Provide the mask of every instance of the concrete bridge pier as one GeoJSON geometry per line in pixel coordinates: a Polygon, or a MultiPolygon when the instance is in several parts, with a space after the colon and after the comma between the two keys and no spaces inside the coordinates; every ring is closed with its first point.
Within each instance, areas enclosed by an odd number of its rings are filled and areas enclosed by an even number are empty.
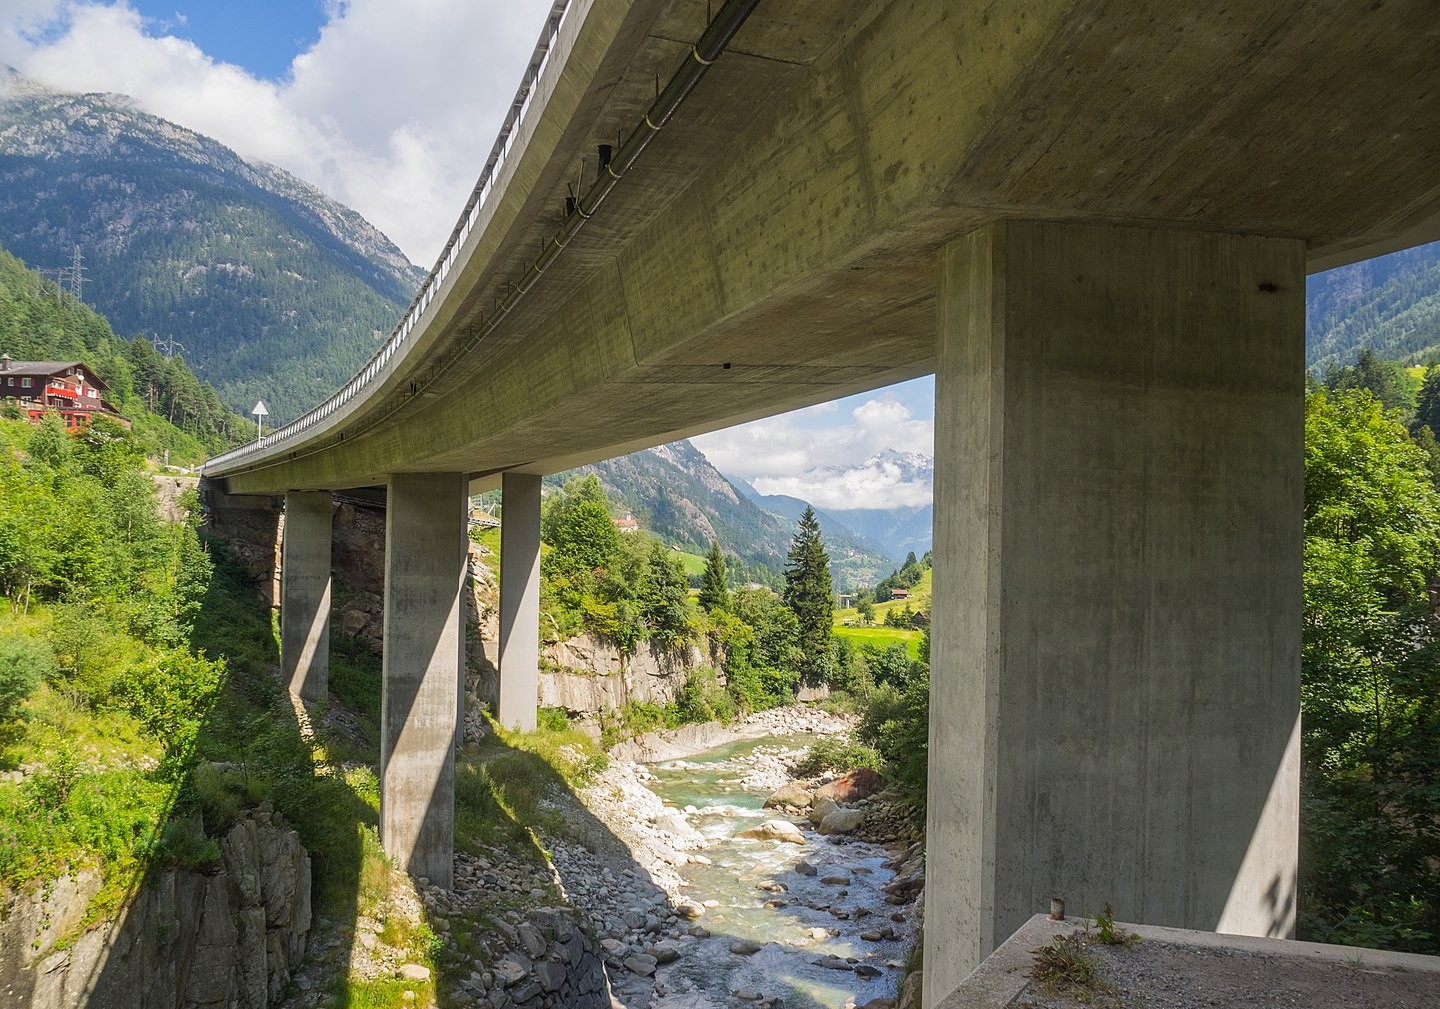
{"type": "Polygon", "coordinates": [[[937,1005],[981,959],[1057,895],[1073,915],[1094,915],[1110,903],[1120,920],[1279,937],[1293,932],[1297,866],[1305,251],[1299,240],[1008,220],[979,229],[943,248],[939,257],[935,533],[924,1004],[937,1005]]]}
{"type": "Polygon", "coordinates": [[[538,686],[541,476],[508,472],[502,475],[499,672],[500,676],[497,718],[504,727],[526,731],[536,728],[538,686]]]}
{"type": "Polygon", "coordinates": [[[412,875],[448,889],[453,884],[454,750],[458,718],[457,684],[463,672],[464,634],[460,603],[466,556],[467,479],[463,473],[394,474],[389,478],[386,526],[385,590],[381,732],[381,843],[388,855],[412,875]]]}
{"type": "Polygon", "coordinates": [[[331,566],[332,500],[329,491],[309,492],[290,491],[285,497],[285,521],[282,550],[281,581],[281,652],[283,673],[291,693],[307,701],[323,699],[328,693],[328,655],[332,581],[331,566]]]}

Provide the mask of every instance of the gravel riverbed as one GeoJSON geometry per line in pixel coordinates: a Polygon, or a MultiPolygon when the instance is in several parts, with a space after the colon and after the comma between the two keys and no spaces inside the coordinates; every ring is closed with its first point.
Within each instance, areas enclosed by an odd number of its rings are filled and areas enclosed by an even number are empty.
{"type": "Polygon", "coordinates": [[[361,917],[352,933],[321,922],[284,1009],[340,1009],[328,980],[340,974],[416,986],[405,1004],[426,1009],[425,982],[433,983],[438,1004],[469,1009],[780,1009],[879,1009],[893,1004],[922,913],[923,855],[903,805],[878,795],[840,802],[855,821],[842,833],[823,835],[800,806],[763,807],[780,786],[814,786],[821,782],[792,783],[792,766],[815,737],[850,731],[847,718],[799,706],[768,711],[704,737],[719,748],[644,764],[616,759],[577,795],[560,789],[541,803],[566,819],[565,838],[536,834],[546,857],[469,843],[456,854],[454,889],[446,890],[398,875],[387,901],[389,913],[432,928],[442,951],[438,978],[390,945],[382,921],[361,917]]]}
{"type": "Polygon", "coordinates": [[[854,802],[863,828],[851,834],[821,836],[798,808],[786,814],[761,806],[769,795],[792,781],[792,765],[807,749],[791,740],[848,731],[846,719],[807,708],[766,712],[735,729],[739,740],[770,737],[760,743],[737,742],[710,752],[647,765],[616,761],[580,794],[587,808],[625,845],[619,861],[578,844],[555,843],[550,854],[570,902],[582,911],[603,946],[615,1000],[627,1009],[712,1009],[734,1005],[808,1007],[884,1006],[897,994],[905,954],[919,924],[916,881],[924,871],[919,845],[903,838],[902,808],[877,797],[854,802]],[[798,842],[735,835],[775,821],[793,825],[798,842]],[[898,894],[885,891],[899,877],[908,881],[898,894]]]}

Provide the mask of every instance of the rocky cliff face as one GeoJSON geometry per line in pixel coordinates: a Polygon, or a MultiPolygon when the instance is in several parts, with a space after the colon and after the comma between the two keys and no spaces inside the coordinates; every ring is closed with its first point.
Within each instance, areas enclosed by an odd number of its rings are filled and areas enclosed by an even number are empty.
{"type": "MultiPolygon", "coordinates": [[[[689,671],[705,660],[698,647],[665,651],[643,641],[633,656],[622,654],[613,643],[589,634],[547,646],[542,650],[542,668],[539,678],[539,705],[564,708],[579,717],[619,708],[632,701],[665,705],[676,698],[689,671]]],[[[378,653],[382,646],[383,620],[384,512],[342,501],[335,508],[332,560],[337,582],[344,587],[346,599],[335,614],[338,628],[346,635],[366,642],[378,653]]],[[[468,559],[469,576],[461,604],[466,618],[467,660],[467,710],[484,703],[494,708],[498,698],[498,580],[484,548],[472,542],[468,559]]]]}
{"type": "MultiPolygon", "coordinates": [[[[675,699],[684,685],[689,671],[703,663],[703,653],[694,646],[678,650],[655,649],[650,642],[642,642],[634,655],[625,655],[611,642],[588,634],[542,647],[542,668],[539,673],[539,706],[564,708],[573,717],[585,717],[620,708],[631,701],[666,705],[675,699]]],[[[492,658],[498,654],[498,641],[481,639],[477,655],[472,646],[470,669],[472,702],[489,704],[493,708],[498,699],[499,675],[492,658]]]]}
{"type": "Polygon", "coordinates": [[[13,896],[0,918],[0,1003],[12,1009],[265,1009],[277,1000],[303,959],[310,922],[310,860],[296,833],[263,823],[260,818],[240,821],[219,841],[224,869],[210,874],[187,870],[161,870],[142,883],[118,920],[74,935],[102,881],[94,871],[83,871],[39,891],[13,896]]]}

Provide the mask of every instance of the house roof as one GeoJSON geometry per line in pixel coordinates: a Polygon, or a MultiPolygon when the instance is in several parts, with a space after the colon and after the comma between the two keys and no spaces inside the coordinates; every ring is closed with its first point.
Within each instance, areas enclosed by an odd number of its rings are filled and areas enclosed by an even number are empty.
{"type": "Polygon", "coordinates": [[[10,360],[7,367],[0,363],[0,375],[33,376],[52,376],[71,368],[84,368],[96,385],[103,389],[109,389],[108,385],[95,375],[90,367],[81,361],[39,361],[31,362],[10,360]]]}

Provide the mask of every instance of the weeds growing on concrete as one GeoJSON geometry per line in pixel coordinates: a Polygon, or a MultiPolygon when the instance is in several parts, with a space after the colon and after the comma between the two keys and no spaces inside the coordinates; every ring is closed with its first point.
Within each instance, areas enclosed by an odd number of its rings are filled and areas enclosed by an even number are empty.
{"type": "MultiPolygon", "coordinates": [[[[1122,928],[1117,928],[1113,907],[1107,902],[1103,911],[1096,919],[1096,931],[1098,941],[1103,944],[1115,946],[1130,947],[1140,942],[1141,938],[1138,933],[1128,932],[1122,928]]],[[[1088,925],[1086,930],[1087,936],[1089,931],[1088,925]]]]}
{"type": "Polygon", "coordinates": [[[1115,988],[1101,975],[1099,961],[1086,950],[1086,931],[1078,931],[1068,935],[1056,934],[1050,944],[1034,949],[1035,963],[1030,972],[1032,979],[1038,981],[1046,993],[1071,997],[1088,1004],[1114,1004],[1115,988]]]}

